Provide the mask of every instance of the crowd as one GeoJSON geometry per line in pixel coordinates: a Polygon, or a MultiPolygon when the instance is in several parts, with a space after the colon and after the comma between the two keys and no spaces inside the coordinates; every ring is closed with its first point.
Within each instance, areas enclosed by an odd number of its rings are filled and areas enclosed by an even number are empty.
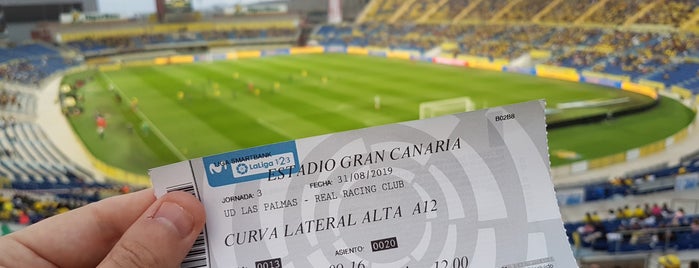
{"type": "Polygon", "coordinates": [[[338,26],[336,30],[332,30],[332,26],[324,26],[321,34],[313,37],[322,44],[327,40],[341,41],[346,45],[396,47],[414,47],[424,51],[446,42],[458,42],[460,53],[484,57],[514,59],[534,49],[551,51],[553,57],[549,63],[578,68],[588,68],[600,71],[609,71],[621,74],[641,75],[654,72],[659,67],[670,63],[673,58],[699,55],[699,37],[690,33],[659,33],[576,27],[559,27],[539,25],[522,25],[518,26],[493,24],[479,25],[387,24],[373,22],[355,26],[338,26]],[[563,64],[570,61],[571,65],[563,64]]]}
{"type": "Polygon", "coordinates": [[[113,50],[121,52],[126,51],[142,50],[148,45],[171,44],[185,42],[204,42],[224,40],[234,40],[263,38],[286,37],[292,38],[296,36],[297,30],[293,28],[280,28],[273,27],[264,29],[235,29],[227,31],[180,32],[164,34],[153,34],[133,36],[125,36],[94,39],[89,38],[84,40],[67,42],[67,45],[83,52],[90,52],[97,53],[109,50],[113,50]]]}
{"type": "Polygon", "coordinates": [[[21,108],[21,103],[18,99],[18,98],[21,93],[12,91],[9,91],[5,89],[0,89],[0,110],[5,110],[15,108],[21,108]]]}
{"type": "MultiPolygon", "coordinates": [[[[115,186],[88,187],[72,189],[61,193],[45,194],[27,193],[11,190],[0,191],[0,222],[8,222],[23,225],[27,225],[35,223],[49,217],[66,212],[85,205],[108,197],[131,192],[133,189],[128,186],[115,186]]],[[[7,230],[3,230],[3,234],[6,234],[7,230]]]]}
{"type": "Polygon", "coordinates": [[[678,233],[687,233],[681,229],[674,230],[671,228],[688,227],[691,234],[699,234],[699,217],[689,217],[681,207],[676,210],[669,209],[667,204],[660,205],[656,204],[651,205],[647,204],[642,205],[636,205],[634,209],[627,205],[616,209],[611,209],[603,215],[599,215],[596,211],[586,213],[582,224],[575,230],[580,236],[582,242],[593,245],[601,241],[609,243],[619,242],[633,245],[648,244],[652,248],[659,243],[669,241],[676,241],[678,233]]]}
{"type": "Polygon", "coordinates": [[[4,81],[17,82],[28,84],[35,84],[47,75],[41,71],[35,71],[35,66],[28,61],[24,60],[18,60],[11,63],[0,65],[0,76],[4,81]]]}
{"type": "Polygon", "coordinates": [[[558,66],[566,66],[574,68],[585,68],[593,65],[602,58],[606,56],[606,53],[601,52],[593,50],[578,50],[568,53],[570,54],[556,56],[547,63],[558,66]]]}
{"type": "MultiPolygon", "coordinates": [[[[585,18],[585,22],[594,24],[617,25],[622,25],[629,19],[649,5],[654,4],[649,10],[636,19],[635,24],[652,24],[667,25],[678,27],[692,16],[697,3],[691,0],[680,0],[664,1],[656,3],[652,0],[609,0],[585,18]]],[[[542,14],[541,21],[545,22],[572,23],[579,19],[590,9],[600,2],[596,0],[582,0],[578,1],[562,1],[553,6],[553,11],[542,14]]],[[[518,2],[499,19],[503,21],[530,21],[553,1],[544,0],[527,0],[518,2]]],[[[494,18],[496,14],[507,6],[508,1],[504,0],[481,1],[481,2],[462,19],[466,21],[487,21],[494,18]]],[[[387,22],[401,6],[404,3],[396,0],[381,0],[367,12],[367,21],[387,22]]],[[[429,21],[451,21],[472,2],[468,0],[449,0],[429,17],[429,21]]],[[[434,0],[418,0],[410,4],[407,10],[400,18],[399,22],[413,22],[437,5],[440,1],[434,0]]]]}

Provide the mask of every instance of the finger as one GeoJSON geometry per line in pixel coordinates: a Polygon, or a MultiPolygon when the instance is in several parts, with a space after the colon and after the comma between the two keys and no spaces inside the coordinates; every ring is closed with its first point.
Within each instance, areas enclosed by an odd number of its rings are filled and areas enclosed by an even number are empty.
{"type": "Polygon", "coordinates": [[[182,192],[173,192],[165,195],[147,209],[126,232],[109,253],[99,267],[176,267],[180,264],[192,246],[196,238],[202,230],[205,222],[205,214],[203,205],[192,195],[182,192]]]}
{"type": "MultiPolygon", "coordinates": [[[[0,266],[7,265],[13,266],[23,262],[3,263],[11,258],[28,261],[40,261],[62,267],[94,267],[103,259],[125,232],[148,207],[156,201],[152,188],[130,194],[109,198],[66,213],[54,216],[32,225],[22,230],[0,238],[0,251],[4,257],[0,259],[0,266]]],[[[21,265],[27,267],[43,267],[37,263],[37,265],[21,265]]]]}

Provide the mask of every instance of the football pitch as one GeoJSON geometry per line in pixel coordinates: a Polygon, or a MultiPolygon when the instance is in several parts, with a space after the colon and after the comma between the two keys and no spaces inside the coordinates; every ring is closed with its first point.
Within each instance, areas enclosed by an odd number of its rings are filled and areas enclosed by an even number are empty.
{"type": "MultiPolygon", "coordinates": [[[[512,74],[373,57],[332,54],[318,55],[281,56],[221,62],[180,65],[132,67],[113,72],[101,73],[94,71],[66,77],[67,84],[81,78],[89,81],[78,93],[84,98],[84,113],[70,118],[74,128],[92,154],[106,163],[139,174],[146,174],[147,169],[178,161],[183,158],[192,158],[260,145],[341,131],[418,119],[420,103],[463,97],[469,97],[478,109],[544,98],[550,108],[558,104],[594,100],[629,100],[626,104],[615,105],[613,109],[650,102],[649,98],[605,87],[512,74]],[[95,121],[97,114],[105,116],[108,123],[104,138],[97,136],[95,121]]],[[[663,139],[684,128],[694,117],[694,113],[677,102],[663,98],[655,108],[645,112],[596,123],[549,130],[549,145],[552,153],[552,164],[556,165],[613,154],[663,139]]],[[[547,120],[558,120],[603,111],[605,107],[575,109],[551,116],[547,120]]]]}

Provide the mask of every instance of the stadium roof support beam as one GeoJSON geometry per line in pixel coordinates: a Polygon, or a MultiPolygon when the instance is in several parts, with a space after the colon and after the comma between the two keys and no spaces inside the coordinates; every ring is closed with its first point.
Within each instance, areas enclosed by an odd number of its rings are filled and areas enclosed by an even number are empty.
{"type": "Polygon", "coordinates": [[[539,12],[532,18],[532,21],[536,23],[540,22],[541,18],[550,12],[561,3],[564,1],[562,0],[555,0],[552,2],[539,12]]]}
{"type": "Polygon", "coordinates": [[[642,8],[637,12],[626,20],[623,25],[624,26],[630,26],[634,24],[641,18],[649,12],[656,6],[659,4],[662,4],[663,0],[655,0],[642,8]]]}
{"type": "Polygon", "coordinates": [[[358,24],[364,23],[369,12],[373,9],[379,8],[377,6],[381,0],[371,0],[360,13],[357,17],[356,22],[358,24]]]}
{"type": "Polygon", "coordinates": [[[680,25],[680,29],[684,30],[688,30],[692,28],[697,25],[697,22],[699,22],[699,8],[696,8],[688,20],[684,22],[680,25]]]}
{"type": "Polygon", "coordinates": [[[496,13],[489,21],[490,22],[495,22],[499,20],[507,13],[516,5],[523,1],[524,0],[515,0],[508,2],[508,4],[496,13]]]}
{"type": "Polygon", "coordinates": [[[450,1],[448,0],[440,0],[436,6],[434,6],[429,10],[422,16],[415,21],[418,23],[423,23],[427,21],[429,17],[439,10],[439,9],[447,3],[450,1]]]}
{"type": "Polygon", "coordinates": [[[583,23],[585,21],[593,14],[599,9],[604,7],[609,0],[601,0],[596,4],[591,7],[579,17],[575,20],[573,24],[575,25],[579,25],[583,23]]]}
{"type": "Polygon", "coordinates": [[[400,6],[396,12],[392,15],[388,21],[388,22],[392,24],[396,22],[409,8],[416,0],[407,0],[400,6]]]}
{"type": "Polygon", "coordinates": [[[452,20],[452,24],[454,24],[461,20],[469,13],[477,7],[483,0],[474,0],[476,1],[471,1],[469,5],[465,8],[452,20]]]}

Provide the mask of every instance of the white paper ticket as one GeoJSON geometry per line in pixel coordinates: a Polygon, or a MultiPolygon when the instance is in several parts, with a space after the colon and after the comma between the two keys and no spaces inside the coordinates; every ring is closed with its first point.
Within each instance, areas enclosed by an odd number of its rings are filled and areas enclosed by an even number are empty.
{"type": "Polygon", "coordinates": [[[288,268],[371,268],[560,267],[577,267],[563,228],[550,175],[543,100],[453,115],[331,134],[208,156],[153,169],[150,173],[157,196],[176,190],[190,191],[205,204],[207,217],[205,230],[183,263],[183,267],[288,268]]]}

